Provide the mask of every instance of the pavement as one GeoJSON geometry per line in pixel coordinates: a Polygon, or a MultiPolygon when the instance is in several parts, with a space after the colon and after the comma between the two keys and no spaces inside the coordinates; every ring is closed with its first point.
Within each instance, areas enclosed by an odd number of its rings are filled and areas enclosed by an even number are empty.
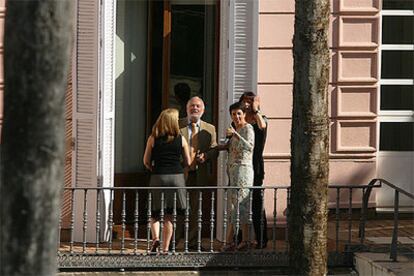
{"type": "Polygon", "coordinates": [[[360,276],[414,276],[414,238],[411,231],[408,232],[409,236],[402,237],[398,237],[398,242],[397,261],[390,260],[390,251],[391,237],[387,236],[383,236],[367,237],[366,240],[371,242],[373,250],[369,250],[372,252],[360,252],[354,254],[354,265],[360,276]],[[375,246],[377,246],[377,251],[375,251],[375,246]]]}
{"type": "Polygon", "coordinates": [[[365,253],[355,253],[354,260],[355,269],[356,269],[359,275],[364,276],[414,276],[414,263],[413,258],[406,255],[400,254],[397,255],[397,261],[392,261],[389,257],[389,253],[363,252],[365,253]]]}

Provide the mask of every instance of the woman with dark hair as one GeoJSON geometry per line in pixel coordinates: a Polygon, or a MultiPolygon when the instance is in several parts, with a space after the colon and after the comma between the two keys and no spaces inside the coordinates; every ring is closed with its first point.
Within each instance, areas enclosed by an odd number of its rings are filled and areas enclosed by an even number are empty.
{"type": "MultiPolygon", "coordinates": [[[[248,225],[250,204],[249,195],[249,189],[243,189],[253,186],[253,163],[252,163],[254,143],[254,134],[253,127],[245,121],[246,115],[244,106],[240,103],[233,103],[229,109],[234,127],[232,125],[227,131],[227,136],[231,137],[227,147],[229,151],[228,156],[227,170],[229,178],[229,186],[243,188],[238,190],[228,190],[231,197],[231,222],[228,229],[227,236],[227,241],[232,241],[237,222],[239,222],[242,230],[242,241],[237,247],[238,250],[247,249],[249,240],[248,233],[248,225]],[[240,212],[237,213],[237,207],[240,212]]],[[[236,244],[232,243],[223,248],[223,251],[233,250],[236,244]]]]}
{"type": "MultiPolygon", "coordinates": [[[[267,133],[267,118],[260,112],[260,106],[259,97],[252,92],[249,91],[242,94],[239,101],[244,107],[246,111],[246,122],[253,126],[255,141],[253,152],[253,161],[254,179],[253,186],[262,186],[264,178],[264,165],[263,154],[267,133]]],[[[253,214],[253,223],[257,244],[257,248],[265,248],[268,242],[267,231],[267,221],[265,212],[263,208],[263,198],[261,190],[254,189],[253,194],[252,210],[253,214]]]]}
{"type": "MultiPolygon", "coordinates": [[[[153,127],[152,132],[148,139],[143,159],[145,167],[151,171],[150,187],[185,187],[184,171],[181,162],[183,157],[185,166],[190,165],[190,155],[188,145],[185,138],[180,135],[178,120],[178,109],[169,108],[162,111],[153,127]]],[[[175,190],[152,190],[152,207],[151,230],[153,241],[151,252],[156,252],[160,244],[160,228],[161,195],[164,193],[164,224],[162,236],[163,244],[162,248],[164,252],[168,252],[169,246],[173,231],[172,220],[172,216],[174,204],[174,191],[177,195],[177,211],[180,212],[186,208],[186,197],[184,188],[175,190]]]]}

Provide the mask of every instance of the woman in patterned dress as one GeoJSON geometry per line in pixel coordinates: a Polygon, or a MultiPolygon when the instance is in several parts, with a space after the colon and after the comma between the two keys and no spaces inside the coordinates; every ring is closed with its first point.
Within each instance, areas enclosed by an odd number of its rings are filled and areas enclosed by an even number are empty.
{"type": "MultiPolygon", "coordinates": [[[[253,186],[254,173],[252,160],[253,156],[254,140],[254,131],[252,126],[246,122],[246,116],[245,107],[240,103],[234,103],[229,108],[234,127],[230,127],[227,131],[227,135],[231,137],[228,146],[229,153],[228,156],[227,170],[229,178],[229,186],[234,187],[247,188],[253,186]]],[[[227,236],[227,241],[233,241],[234,231],[238,225],[242,231],[242,242],[238,245],[237,249],[241,250],[247,247],[249,241],[248,222],[249,224],[250,204],[249,189],[233,189],[228,191],[231,196],[231,222],[228,229],[227,236]],[[238,208],[239,213],[236,212],[238,208]]],[[[231,242],[226,248],[223,248],[224,251],[233,249],[236,246],[231,242]]]]}

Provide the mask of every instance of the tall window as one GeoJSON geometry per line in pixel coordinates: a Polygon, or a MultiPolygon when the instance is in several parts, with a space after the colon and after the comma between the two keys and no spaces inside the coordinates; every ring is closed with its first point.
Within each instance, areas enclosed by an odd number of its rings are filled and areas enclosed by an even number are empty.
{"type": "Polygon", "coordinates": [[[379,147],[380,151],[392,151],[397,152],[410,151],[414,151],[414,81],[414,74],[413,70],[414,66],[414,41],[413,37],[414,15],[414,0],[383,0],[382,19],[381,71],[380,90],[380,108],[379,115],[380,126],[379,147]]]}

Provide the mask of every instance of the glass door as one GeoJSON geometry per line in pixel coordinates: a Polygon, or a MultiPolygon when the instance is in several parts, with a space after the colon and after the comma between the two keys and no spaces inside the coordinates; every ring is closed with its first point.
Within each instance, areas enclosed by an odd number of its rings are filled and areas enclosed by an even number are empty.
{"type": "Polygon", "coordinates": [[[199,96],[205,101],[206,107],[206,112],[203,119],[213,123],[214,105],[216,82],[215,76],[216,66],[216,16],[216,5],[214,1],[171,1],[171,50],[170,67],[168,81],[168,106],[179,108],[181,117],[185,117],[185,103],[189,97],[195,96],[199,96]]]}
{"type": "Polygon", "coordinates": [[[170,1],[152,1],[150,9],[151,19],[151,39],[150,54],[151,58],[149,66],[151,74],[150,86],[148,90],[149,99],[148,104],[152,113],[148,121],[148,130],[151,128],[161,110],[168,107],[174,107],[180,110],[180,117],[185,117],[185,104],[191,96],[200,96],[206,104],[206,109],[203,119],[214,124],[216,120],[217,106],[216,102],[217,80],[217,73],[218,9],[217,1],[207,0],[172,0],[170,1]]]}

